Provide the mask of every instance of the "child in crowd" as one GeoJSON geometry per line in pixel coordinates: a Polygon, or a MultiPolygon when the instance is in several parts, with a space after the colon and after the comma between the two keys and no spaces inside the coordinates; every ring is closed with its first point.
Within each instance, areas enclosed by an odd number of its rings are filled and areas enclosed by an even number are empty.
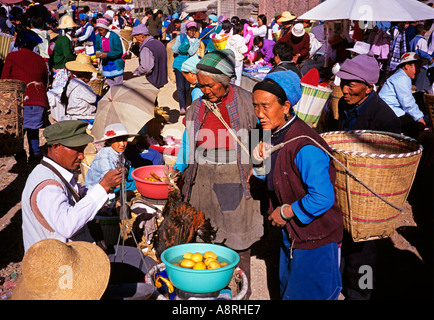
{"type": "Polygon", "coordinates": [[[229,49],[233,51],[235,55],[235,59],[236,63],[235,68],[236,77],[234,81],[234,85],[240,86],[241,82],[243,66],[244,55],[248,52],[248,48],[246,45],[245,40],[243,36],[243,27],[241,24],[233,25],[233,34],[228,40],[226,45],[226,49],[229,49]]]}
{"type": "Polygon", "coordinates": [[[93,74],[98,72],[92,65],[90,56],[80,53],[77,57],[75,61],[66,62],[66,68],[73,74],[64,89],[62,93],[60,101],[65,108],[65,118],[77,120],[77,119],[88,120],[94,120],[96,113],[96,105],[98,98],[98,96],[89,84],[93,74]]]}

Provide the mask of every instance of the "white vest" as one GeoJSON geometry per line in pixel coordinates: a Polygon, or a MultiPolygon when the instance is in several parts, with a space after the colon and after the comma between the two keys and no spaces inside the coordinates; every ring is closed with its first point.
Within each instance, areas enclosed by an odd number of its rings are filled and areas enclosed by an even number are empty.
{"type": "Polygon", "coordinates": [[[83,241],[94,242],[86,225],[78,231],[69,240],[59,234],[48,230],[38,221],[31,209],[30,201],[33,190],[42,182],[46,180],[56,180],[63,186],[64,191],[67,195],[70,205],[74,205],[75,203],[73,196],[68,189],[56,174],[46,167],[40,164],[31,172],[28,178],[22,194],[22,199],[21,203],[22,209],[22,226],[24,246],[25,252],[35,243],[44,239],[56,239],[63,242],[74,241],[83,241]]]}

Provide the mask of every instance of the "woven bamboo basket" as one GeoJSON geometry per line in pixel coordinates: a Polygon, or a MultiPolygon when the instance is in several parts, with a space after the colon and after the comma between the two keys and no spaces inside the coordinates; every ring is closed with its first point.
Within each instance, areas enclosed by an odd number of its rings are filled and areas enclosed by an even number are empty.
{"type": "Polygon", "coordinates": [[[20,80],[6,79],[1,79],[0,82],[0,156],[13,155],[23,150],[23,138],[24,134],[23,129],[23,102],[26,89],[26,83],[20,80]]]}
{"type": "Polygon", "coordinates": [[[397,219],[401,212],[412,185],[422,153],[422,146],[415,140],[405,136],[384,132],[360,130],[347,132],[339,131],[320,134],[332,149],[336,168],[335,190],[337,201],[342,211],[345,230],[349,232],[355,242],[387,238],[394,232],[397,219]]]}
{"type": "Polygon", "coordinates": [[[434,125],[434,95],[425,93],[424,96],[426,107],[428,111],[428,115],[431,122],[431,125],[434,125]]]}
{"type": "Polygon", "coordinates": [[[339,115],[338,104],[339,100],[343,95],[342,91],[340,87],[341,86],[332,85],[331,90],[332,88],[331,99],[331,106],[333,113],[334,119],[337,120],[339,119],[339,115]]]}
{"type": "Polygon", "coordinates": [[[0,58],[1,60],[5,60],[10,50],[10,44],[14,41],[14,37],[11,35],[6,33],[0,32],[0,58]]]}
{"type": "Polygon", "coordinates": [[[101,96],[102,94],[105,82],[105,77],[103,76],[98,76],[98,77],[89,81],[89,84],[97,95],[101,96]]]}
{"type": "Polygon", "coordinates": [[[331,89],[324,87],[318,86],[314,86],[303,83],[301,83],[302,91],[302,96],[298,103],[293,106],[294,110],[298,117],[307,123],[313,125],[311,126],[316,126],[325,105],[332,91],[331,89]]]}

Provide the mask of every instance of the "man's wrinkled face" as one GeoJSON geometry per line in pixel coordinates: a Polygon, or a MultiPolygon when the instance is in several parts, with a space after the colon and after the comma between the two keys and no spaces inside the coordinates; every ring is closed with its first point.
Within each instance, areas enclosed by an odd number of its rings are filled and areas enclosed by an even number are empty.
{"type": "Polygon", "coordinates": [[[352,105],[357,105],[363,102],[369,95],[373,91],[373,86],[372,86],[360,81],[349,80],[341,79],[340,87],[341,87],[343,94],[343,99],[347,104],[352,105]]]}
{"type": "Polygon", "coordinates": [[[78,147],[68,147],[64,146],[59,143],[54,143],[49,150],[48,156],[65,169],[70,170],[75,170],[79,168],[81,162],[84,158],[84,152],[86,145],[78,147]]]}

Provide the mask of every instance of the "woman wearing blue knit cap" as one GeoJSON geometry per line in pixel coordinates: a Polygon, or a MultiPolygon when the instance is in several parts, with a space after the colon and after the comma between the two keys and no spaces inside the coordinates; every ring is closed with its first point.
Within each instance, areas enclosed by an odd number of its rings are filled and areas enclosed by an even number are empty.
{"type": "Polygon", "coordinates": [[[279,279],[281,300],[318,300],[337,299],[342,287],[339,269],[339,254],[338,244],[342,241],[343,225],[341,211],[335,200],[333,184],[335,179],[336,171],[326,151],[332,152],[326,142],[310,127],[293,113],[293,107],[301,98],[300,77],[291,71],[279,71],[269,75],[253,88],[253,102],[255,113],[264,132],[264,137],[271,137],[266,141],[259,143],[252,152],[253,159],[261,166],[253,171],[253,175],[263,181],[267,188],[266,203],[270,203],[268,219],[275,228],[281,229],[282,239],[280,246],[279,279]],[[283,147],[269,155],[265,150],[284,142],[283,147]]]}

